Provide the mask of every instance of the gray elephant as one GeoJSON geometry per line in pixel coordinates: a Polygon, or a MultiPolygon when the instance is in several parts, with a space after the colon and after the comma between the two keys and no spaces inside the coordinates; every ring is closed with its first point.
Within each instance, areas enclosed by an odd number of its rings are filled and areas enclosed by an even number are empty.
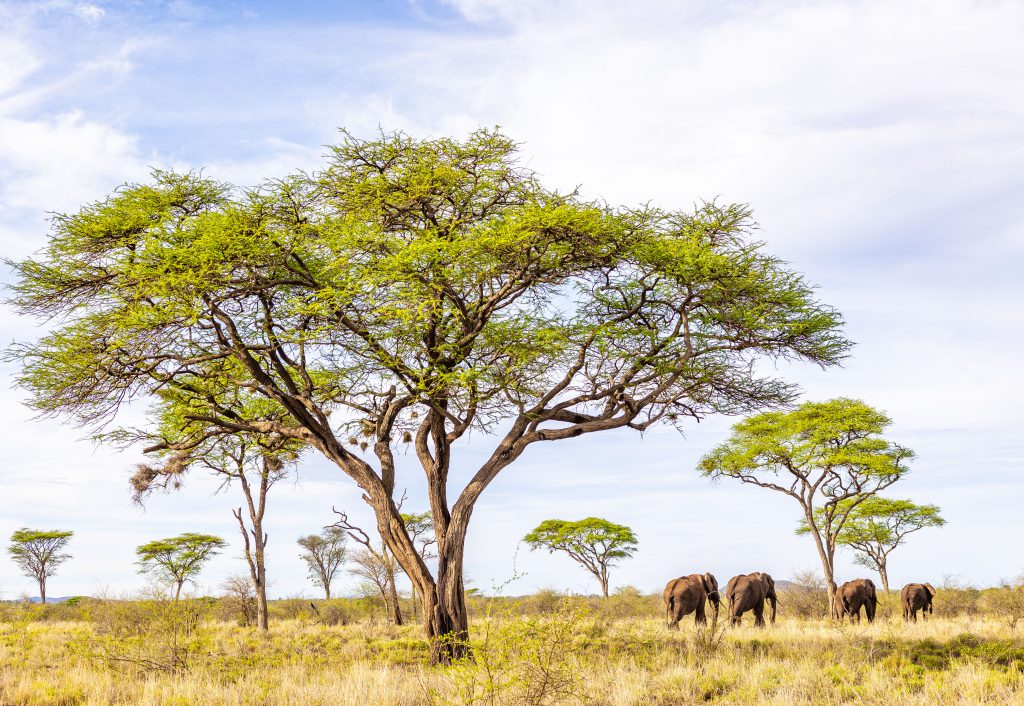
{"type": "Polygon", "coordinates": [[[855,616],[857,622],[860,623],[860,611],[863,606],[869,623],[873,622],[875,615],[878,601],[875,587],[871,579],[856,579],[840,585],[835,593],[834,608],[834,615],[841,623],[845,615],[849,615],[852,622],[855,616]]]}
{"type": "Polygon", "coordinates": [[[730,625],[739,625],[743,612],[754,611],[754,625],[760,627],[765,626],[764,615],[764,606],[766,600],[771,602],[771,612],[770,621],[774,626],[778,601],[775,589],[775,583],[771,576],[762,572],[756,572],[751,574],[735,576],[728,582],[726,594],[728,602],[730,625]]]}
{"type": "Polygon", "coordinates": [[[705,605],[709,600],[714,612],[714,618],[717,622],[720,600],[717,579],[710,573],[685,576],[673,579],[666,584],[663,594],[666,609],[666,620],[669,628],[676,629],[681,619],[686,615],[695,613],[695,624],[706,624],[705,605]]]}
{"type": "Polygon", "coordinates": [[[932,601],[936,593],[935,588],[929,583],[921,584],[915,583],[905,585],[901,592],[901,601],[904,620],[917,622],[917,611],[921,610],[923,619],[933,612],[932,601]]]}

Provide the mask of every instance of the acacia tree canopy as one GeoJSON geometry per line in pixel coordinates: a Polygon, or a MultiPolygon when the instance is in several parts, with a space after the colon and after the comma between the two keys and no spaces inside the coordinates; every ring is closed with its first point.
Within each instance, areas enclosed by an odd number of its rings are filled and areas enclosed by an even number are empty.
{"type": "MultiPolygon", "coordinates": [[[[150,183],[125,186],[104,200],[54,218],[51,240],[40,257],[10,264],[19,275],[13,302],[20,311],[57,321],[41,340],[13,347],[8,356],[25,362],[19,380],[36,410],[95,427],[109,422],[129,399],[146,398],[155,402],[151,454],[186,454],[213,433],[275,434],[310,445],[359,485],[375,513],[380,534],[426,601],[426,628],[437,660],[461,651],[467,627],[462,580],[465,535],[476,501],[494,478],[532,445],[618,428],[643,429],[718,412],[743,413],[793,400],[794,386],[756,373],[751,363],[758,357],[799,359],[830,366],[843,358],[850,344],[841,336],[839,313],[815,299],[813,287],[751,237],[754,226],[746,206],[703,204],[693,212],[617,208],[548,190],[517,161],[518,145],[497,131],[481,130],[465,139],[416,140],[400,133],[363,141],[346,134],[321,170],[239,190],[200,175],[155,171],[150,183]],[[425,481],[437,542],[437,572],[432,574],[410,537],[395,500],[396,446],[411,444],[425,481]],[[448,487],[453,445],[471,429],[494,438],[493,450],[461,489],[448,487]],[[267,403],[234,408],[238,391],[267,403]]],[[[124,430],[112,438],[131,442],[134,433],[124,430]]]]}
{"type": "Polygon", "coordinates": [[[532,549],[545,548],[552,552],[557,551],[564,552],[598,579],[604,596],[609,596],[608,576],[610,567],[621,559],[631,557],[637,551],[637,538],[629,527],[613,523],[601,518],[590,517],[577,521],[545,520],[523,538],[532,549]]]}
{"type": "Polygon", "coordinates": [[[162,579],[174,584],[176,588],[175,600],[179,599],[182,586],[199,574],[206,561],[211,558],[228,544],[218,536],[188,532],[175,537],[150,541],[137,547],[139,572],[152,573],[162,579]]]}
{"type": "Polygon", "coordinates": [[[834,561],[837,539],[853,512],[862,504],[906,475],[914,452],[881,436],[892,422],[885,414],[858,400],[839,398],[823,402],[806,402],[790,411],[776,411],[757,414],[734,425],[729,439],[714,449],[700,461],[699,471],[712,479],[730,478],[785,494],[795,499],[803,509],[805,530],[814,538],[830,593],[830,601],[835,590],[834,561]]]}

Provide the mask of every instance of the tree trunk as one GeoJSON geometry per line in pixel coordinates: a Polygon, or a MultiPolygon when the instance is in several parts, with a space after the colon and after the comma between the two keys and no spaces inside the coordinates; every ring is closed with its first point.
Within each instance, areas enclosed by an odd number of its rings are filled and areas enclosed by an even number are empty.
{"type": "Polygon", "coordinates": [[[174,601],[178,602],[180,598],[180,593],[182,589],[184,581],[180,580],[176,582],[176,589],[174,601]]]}
{"type": "Polygon", "coordinates": [[[430,664],[447,664],[470,657],[468,615],[465,607],[461,556],[462,548],[461,542],[456,550],[439,551],[437,579],[435,584],[432,580],[429,591],[423,592],[423,609],[424,629],[430,643],[430,664]]]}
{"type": "Polygon", "coordinates": [[[382,557],[385,562],[387,567],[387,598],[390,605],[390,617],[392,621],[396,626],[400,626],[404,624],[403,618],[396,586],[396,579],[391,558],[385,545],[382,552],[382,557]]]}
{"type": "Polygon", "coordinates": [[[608,577],[606,572],[602,572],[602,573],[599,577],[602,593],[604,598],[609,598],[609,582],[608,577]]]}
{"type": "Polygon", "coordinates": [[[890,592],[885,561],[884,560],[879,563],[878,568],[880,577],[884,592],[886,593],[890,592]]]}
{"type": "Polygon", "coordinates": [[[823,542],[819,531],[814,522],[813,513],[810,507],[805,507],[805,514],[810,532],[814,540],[822,566],[828,597],[828,604],[831,617],[836,618],[834,601],[837,588],[834,578],[834,548],[827,548],[823,542]]]}
{"type": "Polygon", "coordinates": [[[38,582],[39,584],[40,598],[42,604],[46,604],[46,593],[45,578],[40,578],[38,582]]]}
{"type": "Polygon", "coordinates": [[[331,599],[331,595],[329,581],[328,583],[325,579],[324,587],[325,593],[325,600],[329,600],[331,599]]]}
{"type": "Polygon", "coordinates": [[[256,598],[257,610],[256,628],[265,633],[269,630],[269,623],[266,578],[265,550],[269,537],[263,529],[262,521],[265,515],[267,496],[271,482],[269,469],[266,460],[259,478],[258,496],[254,503],[252,488],[249,483],[243,468],[239,467],[239,481],[246,499],[251,526],[251,531],[247,529],[242,517],[242,508],[232,511],[238,522],[244,543],[244,550],[256,598]],[[248,540],[251,532],[253,541],[248,540]]]}

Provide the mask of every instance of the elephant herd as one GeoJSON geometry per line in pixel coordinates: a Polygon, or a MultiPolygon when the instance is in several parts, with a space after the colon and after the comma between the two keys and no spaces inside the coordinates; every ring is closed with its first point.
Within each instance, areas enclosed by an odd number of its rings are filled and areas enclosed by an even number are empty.
{"type": "MultiPolygon", "coordinates": [[[[669,628],[676,628],[683,617],[694,612],[696,624],[706,624],[706,604],[710,602],[717,621],[721,598],[716,578],[710,572],[679,577],[668,582],[663,593],[669,628]]],[[[770,622],[774,625],[778,601],[774,579],[763,571],[749,574],[736,576],[729,580],[725,592],[730,625],[739,625],[742,615],[748,611],[754,613],[754,626],[765,626],[764,612],[766,601],[771,607],[770,622]]],[[[878,601],[874,583],[869,579],[855,579],[835,588],[832,617],[841,620],[847,616],[860,622],[860,612],[863,607],[869,623],[874,621],[878,601]]],[[[932,600],[936,592],[931,584],[910,583],[901,590],[901,601],[904,620],[916,622],[919,609],[925,619],[932,611],[932,600]]]]}

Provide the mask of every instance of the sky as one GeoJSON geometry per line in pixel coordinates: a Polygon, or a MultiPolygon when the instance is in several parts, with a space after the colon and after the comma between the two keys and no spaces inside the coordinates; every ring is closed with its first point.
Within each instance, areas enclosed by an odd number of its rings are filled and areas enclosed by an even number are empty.
{"type": "MultiPolygon", "coordinates": [[[[840,370],[786,364],[778,373],[801,384],[806,401],[855,396],[887,412],[894,422],[888,436],[918,452],[912,473],[889,494],[939,505],[949,525],[916,534],[891,557],[890,582],[951,580],[988,586],[1024,570],[1016,540],[1024,534],[1024,446],[1018,416],[1024,393],[1024,277],[1024,3],[993,0],[664,1],[560,0],[386,0],[382,2],[0,1],[0,256],[23,259],[46,244],[49,213],[71,212],[156,168],[194,169],[241,186],[316,166],[343,126],[361,137],[396,128],[418,137],[459,136],[495,124],[523,145],[523,160],[549,186],[618,204],[687,208],[709,198],[751,204],[768,248],[818,285],[821,299],[843,311],[855,350],[840,370]]],[[[800,513],[795,501],[769,491],[701,478],[694,468],[737,419],[709,418],[679,434],[667,429],[594,435],[530,450],[486,490],[471,523],[465,564],[470,586],[517,595],[543,587],[592,594],[596,583],[564,556],[530,552],[519,539],[543,519],[598,516],[633,527],[640,550],[612,573],[612,585],[659,591],[673,576],[710,570],[720,579],[760,569],[780,579],[819,565],[811,539],[793,534],[800,513]]],[[[189,530],[219,534],[231,545],[205,569],[195,590],[214,593],[226,576],[246,571],[232,509],[240,504],[239,491],[195,472],[182,490],[134,507],[126,483],[142,453],[97,446],[64,420],[35,420],[11,382],[17,366],[0,362],[0,539],[22,526],[74,529],[70,559],[49,582],[49,595],[130,594],[146,584],[133,565],[137,544],[189,530]]],[[[372,518],[351,481],[310,453],[295,478],[272,489],[267,517],[270,596],[317,595],[298,558],[295,539],[332,521],[332,505],[371,528],[372,518]]],[[[478,433],[457,449],[452,483],[462,482],[494,441],[478,433]]],[[[39,328],[0,303],[0,344],[33,339],[39,328]]],[[[0,556],[0,599],[35,590],[5,556],[0,556]]],[[[427,505],[411,456],[399,468],[410,511],[427,505]]],[[[839,581],[869,574],[842,553],[837,568],[839,581]]],[[[345,575],[334,592],[354,592],[357,581],[345,575]]]]}

